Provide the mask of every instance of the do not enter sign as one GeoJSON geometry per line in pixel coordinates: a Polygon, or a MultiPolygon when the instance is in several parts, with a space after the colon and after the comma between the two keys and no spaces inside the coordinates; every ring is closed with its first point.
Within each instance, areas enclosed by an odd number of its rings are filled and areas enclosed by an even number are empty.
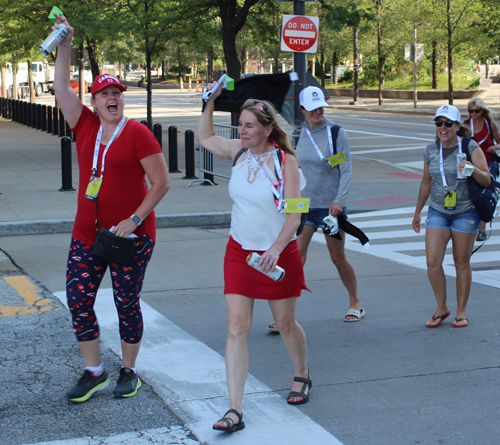
{"type": "Polygon", "coordinates": [[[281,51],[286,51],[310,53],[317,53],[317,46],[319,22],[319,18],[315,17],[287,15],[284,15],[283,20],[281,46],[281,51]]]}

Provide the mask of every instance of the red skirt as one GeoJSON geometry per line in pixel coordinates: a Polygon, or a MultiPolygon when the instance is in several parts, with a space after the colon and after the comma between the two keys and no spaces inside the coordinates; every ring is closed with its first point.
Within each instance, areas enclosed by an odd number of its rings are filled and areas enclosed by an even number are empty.
{"type": "MultiPolygon", "coordinates": [[[[277,264],[285,270],[285,276],[281,281],[277,282],[247,264],[246,257],[253,251],[245,250],[230,236],[226,249],[226,253],[224,259],[224,277],[225,283],[224,294],[237,294],[256,299],[271,300],[275,300],[301,296],[302,289],[309,290],[305,283],[302,261],[296,240],[290,242],[281,254],[277,264]]],[[[265,251],[255,251],[261,255],[265,251]]]]}

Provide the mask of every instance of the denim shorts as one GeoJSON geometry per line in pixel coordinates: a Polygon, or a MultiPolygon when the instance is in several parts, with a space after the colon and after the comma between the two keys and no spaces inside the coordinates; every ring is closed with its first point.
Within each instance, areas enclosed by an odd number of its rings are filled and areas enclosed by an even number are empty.
{"type": "Polygon", "coordinates": [[[456,215],[448,215],[429,207],[426,222],[426,228],[437,228],[449,230],[457,232],[468,233],[476,233],[480,226],[481,221],[473,205],[470,209],[463,213],[456,215]]]}
{"type": "MultiPolygon", "coordinates": [[[[312,225],[316,229],[325,227],[323,220],[329,213],[329,208],[310,208],[307,214],[305,225],[312,225]]],[[[344,206],[343,215],[347,218],[346,208],[344,206]]]]}

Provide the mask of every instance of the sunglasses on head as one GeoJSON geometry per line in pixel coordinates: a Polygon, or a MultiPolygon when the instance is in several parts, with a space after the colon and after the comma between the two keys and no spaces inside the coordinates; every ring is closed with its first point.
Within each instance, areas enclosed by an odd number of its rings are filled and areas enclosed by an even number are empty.
{"type": "Polygon", "coordinates": [[[472,114],[477,113],[477,114],[481,113],[482,110],[480,109],[471,109],[469,110],[468,110],[470,114],[472,114]]]}
{"type": "Polygon", "coordinates": [[[452,121],[446,120],[448,121],[437,120],[435,122],[435,126],[437,127],[441,127],[444,123],[444,125],[449,128],[453,126],[454,122],[452,121]]]}

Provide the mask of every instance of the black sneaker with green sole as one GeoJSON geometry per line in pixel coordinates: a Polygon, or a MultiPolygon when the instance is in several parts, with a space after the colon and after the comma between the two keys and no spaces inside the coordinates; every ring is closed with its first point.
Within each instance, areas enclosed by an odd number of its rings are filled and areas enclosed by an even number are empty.
{"type": "Polygon", "coordinates": [[[137,394],[138,390],[141,385],[141,381],[137,374],[133,370],[125,367],[120,369],[120,376],[117,381],[117,384],[113,392],[113,397],[118,398],[131,397],[137,394]]]}
{"type": "Polygon", "coordinates": [[[77,385],[70,389],[66,394],[67,399],[74,402],[84,402],[88,400],[96,391],[103,389],[108,385],[109,381],[109,374],[105,371],[99,376],[95,376],[89,371],[85,369],[84,373],[78,382],[77,385]]]}

